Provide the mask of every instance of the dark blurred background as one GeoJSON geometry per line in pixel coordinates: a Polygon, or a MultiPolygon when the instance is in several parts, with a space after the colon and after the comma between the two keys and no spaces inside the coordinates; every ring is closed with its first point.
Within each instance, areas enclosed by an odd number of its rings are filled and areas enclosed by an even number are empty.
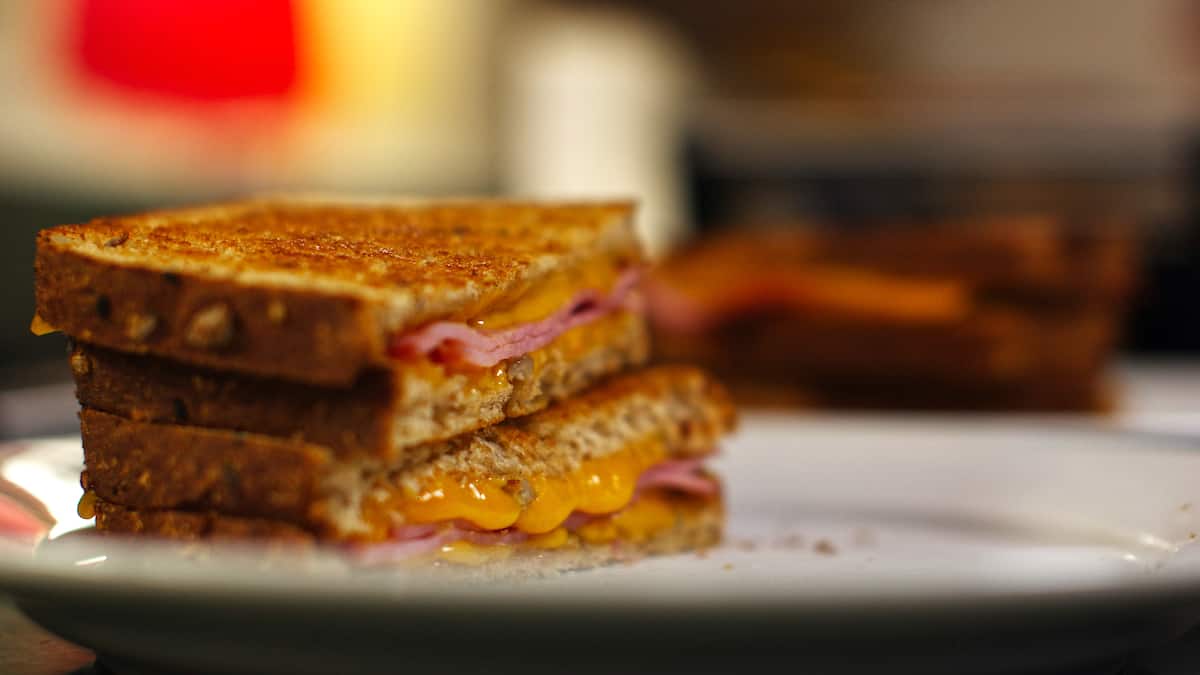
{"type": "Polygon", "coordinates": [[[33,234],[42,227],[105,214],[275,190],[453,194],[637,195],[643,202],[641,227],[651,250],[661,254],[696,232],[760,221],[818,221],[852,229],[866,223],[984,214],[1052,213],[1084,222],[1101,216],[1133,223],[1140,235],[1142,276],[1125,332],[1125,351],[1141,354],[1200,353],[1200,317],[1192,300],[1200,285],[1200,69],[1200,9],[1185,0],[972,0],[785,2],[435,0],[400,2],[343,2],[339,0],[215,0],[163,3],[156,0],[1,0],[0,10],[0,345],[0,388],[67,379],[61,338],[31,336],[33,234]]]}

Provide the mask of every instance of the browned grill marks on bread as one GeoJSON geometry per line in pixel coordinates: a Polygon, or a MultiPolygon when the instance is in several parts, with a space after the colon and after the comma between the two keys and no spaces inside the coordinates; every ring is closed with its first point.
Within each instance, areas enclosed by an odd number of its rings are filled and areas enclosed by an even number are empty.
{"type": "Polygon", "coordinates": [[[461,319],[503,300],[557,271],[599,258],[621,267],[641,259],[629,203],[544,203],[505,201],[422,202],[358,205],[274,200],[245,202],[98,220],[41,231],[36,264],[38,314],[50,324],[82,340],[136,353],[153,353],[202,365],[300,381],[348,386],[365,367],[388,365],[387,340],[393,334],[439,318],[461,319]],[[124,331],[126,316],[157,317],[153,332],[124,331]],[[105,244],[123,236],[119,247],[105,244]]]}

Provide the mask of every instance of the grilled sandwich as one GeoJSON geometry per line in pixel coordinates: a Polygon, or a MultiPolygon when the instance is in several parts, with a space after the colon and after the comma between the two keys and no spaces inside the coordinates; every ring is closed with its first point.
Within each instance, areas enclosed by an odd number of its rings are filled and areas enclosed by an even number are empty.
{"type": "Polygon", "coordinates": [[[632,205],[624,203],[410,202],[363,204],[270,200],[103,219],[45,230],[38,239],[36,332],[65,331],[80,402],[85,466],[80,512],[103,532],[181,538],[267,538],[337,545],[374,559],[437,557],[499,559],[515,553],[554,557],[572,569],[629,555],[678,551],[717,543],[723,522],[720,487],[702,464],[734,422],[733,408],[720,385],[690,366],[640,369],[650,350],[638,282],[642,254],[632,228],[632,205]]]}
{"type": "Polygon", "coordinates": [[[1127,231],[1115,225],[1089,228],[1051,218],[987,218],[975,220],[854,229],[786,228],[735,231],[707,238],[682,251],[656,270],[646,287],[659,358],[701,363],[726,378],[742,402],[851,407],[1034,410],[1106,410],[1112,401],[1104,370],[1118,342],[1121,310],[1133,285],[1133,247],[1127,231]]]}

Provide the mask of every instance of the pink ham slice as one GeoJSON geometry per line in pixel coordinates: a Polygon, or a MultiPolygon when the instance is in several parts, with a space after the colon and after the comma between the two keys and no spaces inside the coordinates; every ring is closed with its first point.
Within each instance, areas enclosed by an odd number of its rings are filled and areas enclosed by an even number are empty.
{"type": "Polygon", "coordinates": [[[393,539],[385,543],[355,546],[350,551],[355,561],[364,565],[376,565],[397,562],[433,552],[448,544],[464,541],[478,546],[512,545],[528,540],[529,534],[513,529],[494,531],[482,531],[465,524],[454,523],[440,526],[433,525],[405,527],[393,534],[393,539]],[[411,538],[404,538],[407,531],[411,538]]]}
{"type": "Polygon", "coordinates": [[[655,488],[667,488],[696,496],[711,497],[717,495],[720,488],[716,481],[700,472],[702,461],[701,458],[678,460],[668,460],[644,471],[638,480],[637,491],[655,488]]]}
{"type": "Polygon", "coordinates": [[[639,281],[638,269],[624,271],[608,295],[594,290],[582,291],[563,307],[543,320],[496,331],[477,330],[461,322],[439,321],[393,339],[389,349],[390,355],[397,358],[428,357],[438,361],[458,361],[481,367],[491,366],[504,360],[524,355],[547,345],[560,335],[575,327],[589,323],[619,309],[640,310],[637,295],[633,292],[639,281]]]}
{"type": "Polygon", "coordinates": [[[431,535],[414,539],[396,539],[383,543],[367,545],[353,545],[347,549],[350,556],[356,563],[367,566],[380,565],[402,561],[433,552],[450,541],[448,533],[431,535]]]}

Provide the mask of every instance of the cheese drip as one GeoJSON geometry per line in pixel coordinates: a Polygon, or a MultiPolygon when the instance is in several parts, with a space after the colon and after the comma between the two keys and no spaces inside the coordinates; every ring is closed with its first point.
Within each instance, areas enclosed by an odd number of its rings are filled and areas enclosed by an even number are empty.
{"type": "MultiPolygon", "coordinates": [[[[694,503],[668,494],[660,490],[651,490],[639,495],[638,499],[616,513],[589,521],[574,531],[578,542],[593,545],[611,544],[618,541],[634,543],[644,542],[676,526],[682,508],[694,508],[694,503]]],[[[446,561],[464,565],[481,565],[506,558],[514,552],[513,545],[479,545],[462,540],[442,545],[433,555],[446,561]]],[[[552,550],[575,544],[570,534],[564,527],[558,527],[547,533],[533,536],[519,544],[514,548],[539,550],[552,550]]]]}
{"type": "Polygon", "coordinates": [[[557,476],[539,476],[517,480],[494,477],[447,476],[430,478],[415,493],[398,486],[385,495],[378,491],[363,504],[363,521],[372,525],[372,538],[384,538],[389,524],[398,518],[409,525],[464,520],[483,530],[515,529],[530,534],[538,535],[553,532],[574,512],[598,515],[615,513],[629,504],[634,494],[639,476],[647,469],[663,460],[666,453],[659,442],[634,444],[609,456],[585,460],[574,472],[557,476]]]}
{"type": "Polygon", "coordinates": [[[615,260],[608,258],[599,258],[553,272],[545,278],[511,292],[491,306],[465,319],[470,327],[488,330],[497,330],[542,320],[564,307],[581,291],[587,289],[606,292],[613,287],[621,271],[615,260]]]}

